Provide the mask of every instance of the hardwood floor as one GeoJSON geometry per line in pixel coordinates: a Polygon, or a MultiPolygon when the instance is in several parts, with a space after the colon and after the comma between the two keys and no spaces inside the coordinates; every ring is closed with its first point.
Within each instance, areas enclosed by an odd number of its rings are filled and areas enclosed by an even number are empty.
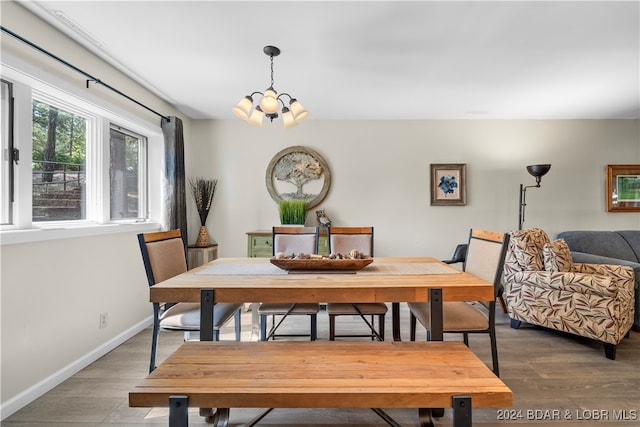
{"type": "MultiPolygon", "coordinates": [[[[479,409],[473,411],[474,426],[488,426],[514,424],[520,427],[537,427],[567,424],[573,427],[640,426],[640,334],[634,332],[618,346],[617,359],[612,361],[605,358],[602,344],[525,325],[517,330],[509,328],[509,319],[498,309],[498,340],[501,378],[514,391],[514,406],[503,410],[479,409]]],[[[2,427],[57,426],[119,426],[168,425],[168,409],[128,408],[127,393],[147,373],[151,331],[147,329],[16,413],[1,422],[2,427]]],[[[385,422],[370,410],[324,410],[276,409],[260,422],[259,426],[387,426],[385,422]]],[[[181,333],[165,333],[160,334],[159,361],[164,360],[182,341],[181,333]]],[[[470,346],[488,366],[491,362],[488,336],[470,336],[470,346]]],[[[239,426],[253,419],[261,410],[231,409],[230,426],[239,426]]],[[[417,410],[388,410],[389,414],[404,426],[418,425],[417,410]]],[[[323,310],[318,319],[319,339],[328,339],[328,317],[323,310]]],[[[344,316],[339,319],[337,325],[341,330],[359,327],[360,320],[344,316]]],[[[287,319],[288,328],[308,328],[308,319],[287,319]]],[[[402,304],[402,338],[408,340],[408,313],[402,304]]],[[[250,339],[250,313],[243,313],[243,339],[250,339]]],[[[190,426],[207,426],[195,409],[190,414],[190,426]]],[[[445,417],[436,420],[436,425],[451,426],[450,410],[446,410],[445,417]]],[[[223,333],[223,339],[234,339],[231,325],[223,333]]],[[[387,318],[386,337],[392,337],[390,314],[387,318]]],[[[455,335],[446,335],[445,340],[461,339],[455,335]]],[[[418,330],[418,337],[424,337],[424,330],[418,330]]]]}

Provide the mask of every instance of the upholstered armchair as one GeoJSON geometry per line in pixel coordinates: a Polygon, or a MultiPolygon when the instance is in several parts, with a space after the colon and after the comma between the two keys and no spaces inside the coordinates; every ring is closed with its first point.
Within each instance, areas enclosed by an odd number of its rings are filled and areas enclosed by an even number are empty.
{"type": "Polygon", "coordinates": [[[518,328],[522,321],[532,324],[604,342],[606,358],[615,359],[616,347],[628,333],[632,325],[634,316],[634,270],[630,267],[617,265],[573,263],[567,243],[562,239],[551,242],[542,229],[512,230],[504,267],[504,296],[512,328],[518,328]]]}

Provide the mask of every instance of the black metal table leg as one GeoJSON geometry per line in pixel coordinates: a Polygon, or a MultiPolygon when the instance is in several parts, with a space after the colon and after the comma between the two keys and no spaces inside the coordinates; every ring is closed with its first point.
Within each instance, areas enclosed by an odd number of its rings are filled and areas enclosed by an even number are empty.
{"type": "Polygon", "coordinates": [[[256,417],[246,424],[245,423],[245,427],[252,427],[255,425],[270,413],[274,408],[268,408],[261,413],[256,417]]]}
{"type": "MultiPolygon", "coordinates": [[[[213,289],[201,289],[201,302],[200,325],[200,341],[214,341],[214,316],[215,294],[213,289]]],[[[229,408],[217,408],[214,414],[212,408],[205,408],[204,413],[201,409],[201,415],[205,417],[206,422],[211,423],[216,427],[226,427],[229,419],[229,408]]]]}
{"type": "Polygon", "coordinates": [[[188,397],[183,395],[173,395],[169,397],[169,427],[188,427],[188,397]]]}
{"type": "Polygon", "coordinates": [[[472,411],[471,396],[455,396],[452,398],[453,402],[453,427],[472,427],[472,411]]]}
{"type": "MultiPolygon", "coordinates": [[[[429,291],[430,317],[430,327],[428,331],[429,341],[443,341],[443,307],[442,288],[430,288],[429,291]]],[[[420,408],[419,413],[420,425],[424,427],[433,427],[433,421],[432,417],[442,417],[444,414],[444,408],[420,408]]]]}
{"type": "Polygon", "coordinates": [[[392,302],[392,321],[393,341],[401,341],[400,324],[400,303],[396,302],[392,302]]]}
{"type": "Polygon", "coordinates": [[[419,423],[420,427],[434,427],[434,425],[432,417],[432,410],[428,408],[419,408],[418,411],[419,419],[419,423]]]}
{"type": "Polygon", "coordinates": [[[443,341],[443,309],[442,288],[430,288],[429,291],[430,317],[430,341],[443,341]]]}
{"type": "Polygon", "coordinates": [[[394,427],[400,427],[402,426],[398,423],[390,416],[383,410],[380,408],[371,408],[376,414],[386,422],[389,426],[394,427]]]}
{"type": "Polygon", "coordinates": [[[200,341],[213,341],[214,332],[213,328],[214,322],[214,289],[201,289],[201,302],[200,325],[200,341]]]}

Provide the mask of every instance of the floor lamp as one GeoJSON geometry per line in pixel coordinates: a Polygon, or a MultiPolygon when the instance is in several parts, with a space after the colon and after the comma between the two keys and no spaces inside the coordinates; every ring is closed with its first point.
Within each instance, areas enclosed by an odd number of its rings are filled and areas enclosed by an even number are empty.
{"type": "Polygon", "coordinates": [[[527,188],[540,188],[541,177],[543,176],[550,170],[551,166],[550,164],[540,164],[538,165],[531,165],[526,167],[529,174],[536,178],[536,185],[528,186],[523,186],[523,184],[520,184],[520,193],[519,216],[519,225],[518,229],[522,230],[523,223],[525,219],[526,196],[526,192],[527,188]]]}

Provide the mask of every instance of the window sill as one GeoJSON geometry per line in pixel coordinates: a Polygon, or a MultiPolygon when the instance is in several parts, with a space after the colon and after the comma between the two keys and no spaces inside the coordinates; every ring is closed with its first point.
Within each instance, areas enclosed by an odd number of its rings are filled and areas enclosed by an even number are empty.
{"type": "Polygon", "coordinates": [[[6,230],[0,231],[0,246],[15,244],[30,243],[43,241],[85,237],[128,232],[146,232],[160,229],[160,224],[156,222],[147,222],[143,223],[122,223],[100,224],[69,224],[49,225],[45,227],[17,230],[6,230]]]}

